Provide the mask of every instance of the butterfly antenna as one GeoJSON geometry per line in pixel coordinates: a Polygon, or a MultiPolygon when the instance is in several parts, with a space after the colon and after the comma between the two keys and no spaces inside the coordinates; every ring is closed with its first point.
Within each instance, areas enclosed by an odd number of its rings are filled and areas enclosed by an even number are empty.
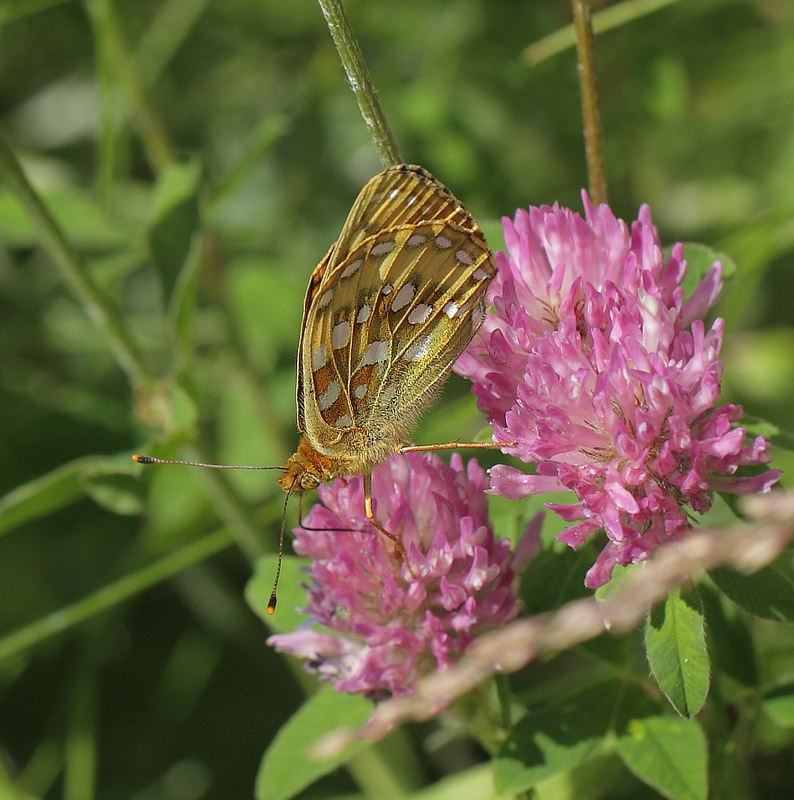
{"type": "MultiPolygon", "coordinates": [[[[265,470],[273,469],[283,471],[284,467],[274,466],[246,465],[227,465],[169,459],[162,459],[150,456],[134,454],[131,460],[141,464],[174,465],[219,469],[232,469],[265,470]]],[[[277,567],[272,591],[267,607],[267,614],[272,615],[275,611],[277,600],[277,589],[281,571],[283,557],[286,521],[287,506],[292,490],[287,492],[285,499],[280,529],[277,567]]]]}
{"type": "Polygon", "coordinates": [[[272,590],[266,610],[268,615],[274,614],[277,603],[277,589],[282,565],[285,534],[286,517],[288,501],[292,490],[290,490],[285,497],[280,530],[277,566],[272,590]]]}
{"type": "Polygon", "coordinates": [[[162,459],[150,456],[134,454],[131,460],[141,464],[176,465],[218,469],[243,470],[269,470],[274,469],[283,471],[284,467],[276,466],[246,465],[228,465],[189,461],[166,459],[162,459]]]}

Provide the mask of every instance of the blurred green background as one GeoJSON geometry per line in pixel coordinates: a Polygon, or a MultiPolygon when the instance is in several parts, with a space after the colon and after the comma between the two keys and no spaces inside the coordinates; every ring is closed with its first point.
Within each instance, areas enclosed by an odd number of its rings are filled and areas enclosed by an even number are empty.
{"type": "MultiPolygon", "coordinates": [[[[281,465],[295,447],[294,364],[307,276],[337,234],[360,186],[381,169],[316,3],[311,0],[0,0],[0,130],[102,291],[129,327],[152,374],[163,380],[132,391],[106,340],[65,285],[29,217],[0,180],[0,654],[0,760],[23,789],[0,788],[0,796],[155,800],[250,797],[262,751],[303,698],[298,669],[274,656],[265,645],[266,629],[247,607],[242,594],[254,557],[275,547],[282,502],[272,473],[224,474],[152,467],[142,476],[128,456],[138,450],[236,463],[281,465]],[[27,645],[1,638],[88,596],[85,622],[27,645]],[[152,577],[145,568],[173,554],[183,567],[152,577]],[[130,597],[119,604],[96,592],[105,585],[130,597]],[[189,548],[198,541],[215,554],[205,559],[189,548]]],[[[791,428],[794,351],[794,4],[767,0],[672,2],[599,36],[597,47],[610,200],[616,214],[631,220],[642,202],[650,203],[664,242],[700,241],[728,254],[738,268],[717,310],[727,320],[724,396],[784,430],[791,428]]],[[[498,220],[523,205],[558,202],[578,209],[586,180],[574,51],[570,47],[530,65],[524,49],[568,23],[569,4],[560,0],[349,0],[346,5],[405,161],[423,164],[452,188],[500,247],[498,220]]],[[[418,442],[465,440],[483,425],[464,383],[455,378],[416,436],[418,442]]],[[[405,762],[406,781],[419,787],[478,759],[463,742],[405,762]]],[[[336,773],[306,792],[306,797],[331,797],[356,788],[348,773],[336,773]]]]}

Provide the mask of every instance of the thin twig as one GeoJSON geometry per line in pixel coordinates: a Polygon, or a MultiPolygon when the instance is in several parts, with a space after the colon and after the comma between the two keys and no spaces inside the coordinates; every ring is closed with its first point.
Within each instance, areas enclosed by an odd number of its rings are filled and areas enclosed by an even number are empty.
{"type": "Polygon", "coordinates": [[[394,166],[403,162],[380,104],[376,91],[357,41],[347,19],[340,0],[317,0],[320,6],[351,86],[356,96],[362,115],[371,135],[378,155],[384,167],[394,166]]]}
{"type": "Polygon", "coordinates": [[[582,105],[585,147],[587,163],[590,195],[595,205],[607,202],[607,188],[605,172],[598,92],[590,8],[590,0],[572,0],[577,47],[577,61],[582,105]]]}

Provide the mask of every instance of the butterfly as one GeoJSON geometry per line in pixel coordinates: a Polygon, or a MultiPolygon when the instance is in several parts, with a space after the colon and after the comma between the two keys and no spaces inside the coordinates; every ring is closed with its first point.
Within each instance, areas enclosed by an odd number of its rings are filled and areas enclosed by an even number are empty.
{"type": "Polygon", "coordinates": [[[355,201],[340,236],[312,274],[306,296],[298,353],[297,406],[298,428],[303,435],[296,452],[289,460],[278,482],[285,491],[305,491],[337,477],[361,474],[366,476],[389,455],[401,451],[409,433],[433,399],[461,352],[465,349],[484,318],[484,293],[497,268],[480,227],[451,192],[421,166],[401,165],[383,171],[368,182],[355,201]]]}
{"type": "MultiPolygon", "coordinates": [[[[316,488],[320,484],[342,476],[363,475],[366,518],[392,541],[407,566],[407,558],[399,539],[374,519],[369,478],[373,469],[392,454],[415,450],[448,449],[459,444],[428,446],[405,445],[409,434],[437,393],[458,358],[484,320],[486,288],[497,271],[492,254],[478,224],[451,191],[422,167],[403,164],[389,168],[370,179],[356,199],[339,237],[312,273],[305,299],[297,359],[297,422],[302,438],[277,481],[287,495],[316,488]]],[[[140,463],[163,463],[148,456],[133,456],[140,463]]],[[[275,585],[268,612],[275,609],[275,585]]]]}

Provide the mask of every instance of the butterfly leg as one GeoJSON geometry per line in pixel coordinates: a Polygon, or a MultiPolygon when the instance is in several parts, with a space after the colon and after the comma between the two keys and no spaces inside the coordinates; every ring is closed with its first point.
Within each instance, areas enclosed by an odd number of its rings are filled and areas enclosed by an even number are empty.
{"type": "Polygon", "coordinates": [[[460,449],[497,449],[516,446],[518,442],[453,442],[451,443],[429,445],[409,445],[401,446],[398,451],[401,455],[408,452],[423,452],[460,449]]]}
{"type": "Polygon", "coordinates": [[[397,552],[410,573],[412,578],[416,577],[408,561],[406,552],[399,537],[389,532],[375,519],[372,506],[371,483],[371,475],[365,473],[364,477],[364,490],[365,514],[370,523],[394,543],[397,552]]]}

